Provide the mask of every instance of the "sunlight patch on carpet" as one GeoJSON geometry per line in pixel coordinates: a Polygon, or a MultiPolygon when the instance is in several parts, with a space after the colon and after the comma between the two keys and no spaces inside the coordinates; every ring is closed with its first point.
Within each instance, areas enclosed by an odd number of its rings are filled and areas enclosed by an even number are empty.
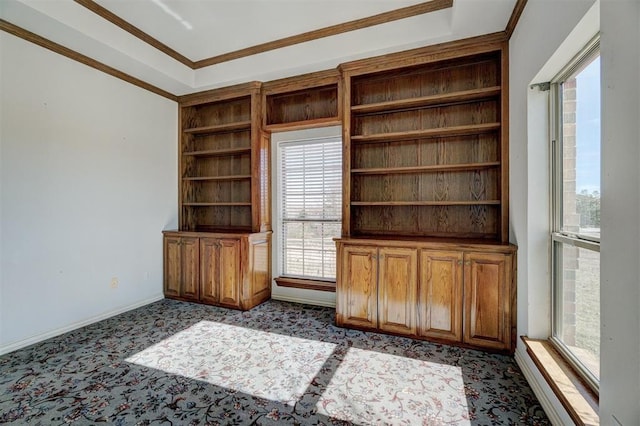
{"type": "Polygon", "coordinates": [[[220,323],[206,321],[202,321],[126,359],[127,362],[168,372],[270,400],[295,405],[325,362],[331,355],[336,345],[220,323]]]}
{"type": "Polygon", "coordinates": [[[319,413],[342,420],[360,424],[376,424],[439,425],[443,424],[470,425],[467,403],[461,369],[453,366],[428,362],[377,352],[354,348],[350,348],[316,405],[319,413]]]}

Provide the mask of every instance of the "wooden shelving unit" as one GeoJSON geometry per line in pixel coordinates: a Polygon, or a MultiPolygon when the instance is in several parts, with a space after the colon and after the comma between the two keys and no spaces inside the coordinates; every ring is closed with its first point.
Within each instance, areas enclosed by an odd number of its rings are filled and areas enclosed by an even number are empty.
{"type": "Polygon", "coordinates": [[[191,128],[187,128],[183,129],[183,133],[200,134],[211,134],[233,132],[233,131],[250,130],[251,128],[251,121],[245,121],[241,122],[234,122],[226,124],[222,124],[199,127],[191,128]]]}
{"type": "Polygon", "coordinates": [[[194,231],[222,229],[243,232],[257,232],[270,230],[268,210],[265,205],[268,201],[268,194],[261,190],[269,180],[268,171],[259,156],[265,155],[265,140],[261,135],[261,83],[254,82],[233,87],[187,96],[180,99],[180,123],[181,127],[180,148],[180,229],[184,231],[194,231]]]}
{"type": "Polygon", "coordinates": [[[234,154],[246,154],[251,152],[251,148],[230,148],[226,149],[219,149],[207,150],[191,151],[183,152],[182,155],[185,156],[224,156],[234,154]]]}
{"type": "Polygon", "coordinates": [[[465,49],[454,55],[449,52],[440,60],[436,55],[417,65],[415,57],[366,66],[365,61],[342,65],[345,93],[344,157],[345,195],[343,218],[343,236],[387,235],[392,236],[478,238],[501,242],[508,240],[508,144],[506,126],[506,61],[503,44],[465,49]]]}
{"type": "Polygon", "coordinates": [[[343,232],[337,243],[336,323],[340,326],[379,331],[510,353],[515,349],[515,270],[516,248],[508,243],[508,44],[498,34],[372,58],[341,65],[343,91],[343,232]]]}
{"type": "Polygon", "coordinates": [[[264,104],[263,119],[265,124],[264,129],[269,132],[287,131],[329,126],[342,124],[339,76],[338,70],[329,70],[272,81],[264,84],[263,88],[264,104]]]}
{"type": "Polygon", "coordinates": [[[246,84],[180,97],[179,180],[179,230],[164,232],[164,292],[167,297],[240,309],[250,309],[271,297],[271,251],[269,141],[262,133],[262,104],[261,83],[253,82],[246,84]]]}
{"type": "Polygon", "coordinates": [[[453,105],[457,103],[461,103],[484,99],[488,97],[499,96],[501,89],[499,85],[493,87],[489,87],[463,91],[427,96],[418,97],[391,101],[354,105],[350,108],[352,112],[361,113],[367,113],[384,112],[405,109],[433,106],[453,105]]]}

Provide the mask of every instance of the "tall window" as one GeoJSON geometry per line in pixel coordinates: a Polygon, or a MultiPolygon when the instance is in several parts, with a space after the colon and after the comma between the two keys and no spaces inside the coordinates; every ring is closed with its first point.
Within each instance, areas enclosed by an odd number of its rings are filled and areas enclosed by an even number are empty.
{"type": "Polygon", "coordinates": [[[287,277],[333,281],[336,273],[336,250],[333,238],[340,236],[341,228],[342,172],[342,145],[340,137],[325,138],[282,142],[278,143],[278,207],[277,211],[280,233],[279,245],[280,255],[280,275],[287,277]]]}
{"type": "Polygon", "coordinates": [[[552,205],[553,211],[552,249],[553,263],[553,330],[552,341],[592,386],[597,392],[600,373],[600,166],[600,65],[599,46],[597,40],[590,43],[584,50],[552,83],[552,119],[554,136],[552,178],[554,193],[552,205]]]}

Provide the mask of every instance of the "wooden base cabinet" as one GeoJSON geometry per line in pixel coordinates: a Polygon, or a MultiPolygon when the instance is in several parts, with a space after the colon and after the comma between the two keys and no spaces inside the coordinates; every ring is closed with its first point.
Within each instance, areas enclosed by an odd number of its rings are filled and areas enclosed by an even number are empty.
{"type": "Polygon", "coordinates": [[[464,307],[465,311],[464,342],[476,346],[497,349],[515,349],[515,318],[511,312],[512,306],[515,314],[515,288],[512,284],[515,276],[515,255],[494,253],[465,253],[464,279],[464,307]]]}
{"type": "Polygon", "coordinates": [[[198,302],[238,309],[247,310],[269,299],[271,287],[270,233],[234,234],[224,234],[164,231],[164,297],[198,302]]]}
{"type": "Polygon", "coordinates": [[[199,300],[199,263],[200,259],[199,242],[197,237],[182,237],[174,235],[167,235],[164,239],[164,292],[166,297],[180,298],[186,300],[199,300]]]}
{"type": "Polygon", "coordinates": [[[344,286],[337,291],[336,309],[337,323],[341,326],[351,326],[368,329],[376,329],[378,325],[377,307],[378,279],[378,248],[374,246],[344,245],[338,244],[338,258],[340,262],[338,266],[338,276],[337,283],[348,282],[349,286],[344,286]]]}
{"type": "Polygon", "coordinates": [[[515,350],[515,246],[504,244],[462,244],[422,241],[349,239],[337,239],[338,261],[336,320],[338,326],[351,327],[510,353],[515,350]]]}
{"type": "Polygon", "coordinates": [[[379,329],[387,332],[412,335],[416,333],[416,315],[417,275],[417,250],[409,248],[382,247],[378,249],[379,257],[378,324],[379,329]]]}
{"type": "Polygon", "coordinates": [[[415,334],[416,325],[415,312],[417,280],[417,251],[413,249],[399,248],[380,248],[369,246],[347,245],[342,252],[343,260],[340,265],[340,275],[343,282],[349,282],[349,286],[344,287],[344,291],[338,295],[338,306],[337,312],[339,325],[373,330],[377,329],[400,334],[415,334]]]}
{"type": "Polygon", "coordinates": [[[463,276],[463,253],[456,251],[446,251],[420,250],[420,263],[418,303],[418,337],[441,339],[447,341],[462,342],[462,320],[463,312],[462,308],[463,276]]]}

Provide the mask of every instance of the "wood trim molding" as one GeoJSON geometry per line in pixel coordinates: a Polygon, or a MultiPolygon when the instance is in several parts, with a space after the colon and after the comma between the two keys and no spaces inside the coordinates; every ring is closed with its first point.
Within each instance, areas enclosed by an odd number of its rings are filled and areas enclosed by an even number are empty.
{"type": "Polygon", "coordinates": [[[178,102],[183,106],[188,106],[206,102],[211,102],[220,101],[233,98],[245,96],[249,96],[254,93],[261,91],[262,83],[258,81],[249,81],[251,82],[241,83],[236,85],[223,87],[184,95],[177,97],[178,102]]]}
{"type": "Polygon", "coordinates": [[[300,90],[337,84],[340,78],[338,70],[336,68],[299,75],[273,80],[263,83],[263,93],[266,95],[271,95],[283,93],[288,93],[300,90]]]}
{"type": "Polygon", "coordinates": [[[363,18],[342,23],[256,45],[230,52],[196,61],[191,60],[138,28],[92,0],[73,0],[78,4],[90,10],[115,25],[194,70],[229,61],[318,39],[365,28],[436,11],[452,7],[454,0],[433,0],[363,18]]]}
{"type": "Polygon", "coordinates": [[[415,65],[419,65],[431,62],[479,53],[489,52],[503,49],[503,45],[507,40],[505,31],[499,32],[425,46],[409,50],[381,55],[340,64],[338,70],[351,76],[415,65]]]}
{"type": "Polygon", "coordinates": [[[506,27],[505,32],[507,36],[507,39],[510,39],[513,33],[521,15],[527,3],[527,0],[517,0],[509,20],[506,27]]]}
{"type": "Polygon", "coordinates": [[[576,425],[585,426],[599,425],[600,421],[598,413],[599,404],[598,397],[591,390],[579,377],[571,367],[553,347],[551,343],[545,340],[536,340],[522,336],[528,354],[563,406],[576,425]]]}
{"type": "Polygon", "coordinates": [[[274,279],[278,286],[294,288],[315,290],[319,291],[336,292],[336,285],[335,281],[333,282],[322,281],[306,279],[300,279],[284,277],[278,277],[274,279]]]}
{"type": "Polygon", "coordinates": [[[403,19],[452,7],[454,0],[432,0],[427,2],[382,13],[365,18],[355,20],[307,32],[257,45],[201,60],[195,61],[195,69],[201,68],[261,53],[331,36],[365,28],[397,20],[403,19]]]}
{"type": "Polygon", "coordinates": [[[108,21],[162,52],[192,69],[194,69],[194,62],[148,34],[126,21],[107,9],[92,0],[73,0],[78,4],[86,8],[108,21]]]}
{"type": "Polygon", "coordinates": [[[161,89],[146,82],[116,69],[94,59],[49,40],[25,29],[4,20],[0,19],[0,30],[8,33],[76,61],[129,83],[176,102],[178,100],[177,96],[161,89]]]}

